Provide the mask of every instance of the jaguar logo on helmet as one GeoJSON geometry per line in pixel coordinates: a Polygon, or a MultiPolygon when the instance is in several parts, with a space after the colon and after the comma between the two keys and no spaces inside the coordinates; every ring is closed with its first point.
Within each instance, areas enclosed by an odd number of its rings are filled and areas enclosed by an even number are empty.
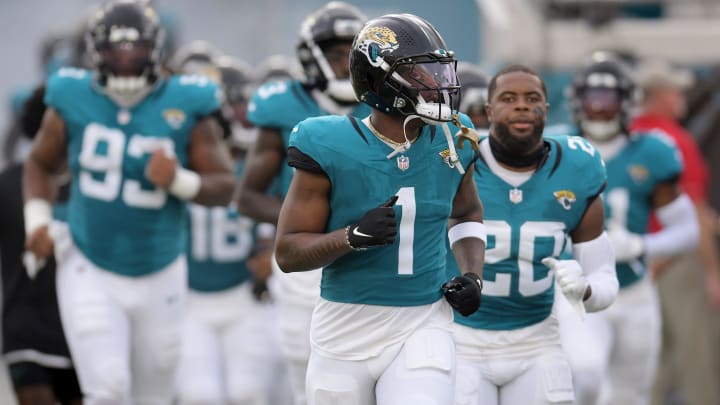
{"type": "Polygon", "coordinates": [[[387,27],[378,26],[376,27],[370,27],[361,34],[362,35],[358,40],[360,50],[367,55],[368,59],[372,62],[377,62],[380,51],[393,51],[399,47],[396,33],[387,27]]]}

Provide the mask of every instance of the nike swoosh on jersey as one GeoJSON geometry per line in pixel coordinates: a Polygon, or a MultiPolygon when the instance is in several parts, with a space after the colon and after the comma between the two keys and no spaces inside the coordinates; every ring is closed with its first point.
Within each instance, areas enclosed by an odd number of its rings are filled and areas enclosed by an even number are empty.
{"type": "Polygon", "coordinates": [[[354,227],[352,231],[353,235],[369,238],[373,237],[370,235],[363,233],[358,230],[358,227],[354,227]]]}

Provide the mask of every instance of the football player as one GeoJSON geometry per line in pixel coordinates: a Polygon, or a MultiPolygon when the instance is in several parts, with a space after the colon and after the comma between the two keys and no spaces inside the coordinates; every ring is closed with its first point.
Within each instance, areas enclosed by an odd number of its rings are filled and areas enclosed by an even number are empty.
{"type": "MultiPolygon", "coordinates": [[[[55,261],[51,258],[31,269],[26,269],[22,262],[25,238],[22,210],[22,163],[18,161],[10,164],[0,175],[0,205],[4,207],[0,215],[0,252],[2,275],[2,343],[3,357],[8,369],[19,405],[53,405],[57,403],[65,405],[79,405],[82,401],[82,396],[60,320],[55,283],[56,273],[55,261]]],[[[23,134],[29,145],[35,133],[26,130],[30,127],[38,128],[42,115],[35,112],[44,110],[42,87],[35,91],[25,103],[19,120],[23,125],[23,134]]],[[[53,211],[53,217],[61,221],[64,217],[69,185],[63,181],[53,211]]]]}
{"type": "Polygon", "coordinates": [[[267,82],[295,80],[299,80],[302,76],[300,62],[283,54],[276,54],[270,56],[260,63],[256,69],[256,74],[258,82],[263,84],[267,82]]]}
{"type": "Polygon", "coordinates": [[[213,119],[207,117],[219,108],[220,93],[216,85],[202,76],[163,76],[159,70],[158,55],[163,33],[154,10],[145,1],[117,0],[100,7],[91,17],[87,31],[88,49],[96,63],[94,70],[60,69],[47,83],[45,102],[48,107],[24,168],[23,186],[26,248],[38,258],[48,257],[54,248],[58,265],[57,288],[61,317],[86,404],[128,403],[141,404],[170,404],[174,387],[187,286],[184,215],[186,200],[205,205],[226,205],[231,201],[234,189],[232,162],[213,119]],[[50,205],[56,189],[55,176],[67,166],[72,176],[66,227],[51,225],[50,205]]]}
{"type": "Polygon", "coordinates": [[[609,184],[603,194],[608,234],[616,256],[616,269],[620,287],[616,303],[584,324],[577,322],[577,317],[567,316],[567,311],[560,311],[563,342],[572,366],[581,404],[649,404],[650,386],[654,378],[660,342],[660,317],[657,293],[646,273],[646,260],[692,250],[698,243],[698,227],[693,205],[677,184],[683,166],[678,151],[669,137],[662,133],[648,134],[628,133],[627,124],[636,99],[635,86],[623,63],[607,54],[596,54],[587,64],[577,71],[572,83],[570,100],[579,133],[595,147],[606,163],[609,184]],[[647,234],[650,213],[654,210],[663,226],[663,231],[647,234]]]}
{"type": "Polygon", "coordinates": [[[357,97],[373,108],[370,116],[360,119],[343,114],[305,119],[292,132],[287,160],[296,171],[281,210],[275,251],[279,267],[286,272],[305,272],[322,267],[321,295],[313,311],[310,335],[312,350],[307,373],[306,391],[309,405],[352,404],[426,404],[443,405],[452,403],[455,379],[455,347],[451,332],[452,316],[451,305],[467,316],[480,306],[481,276],[485,238],[481,204],[472,176],[475,153],[465,142],[463,149],[456,150],[452,134],[472,126],[467,116],[457,114],[459,88],[455,71],[456,60],[435,28],[423,18],[408,14],[392,14],[370,20],[356,36],[350,57],[351,81],[357,97]],[[463,274],[445,283],[445,237],[449,238],[463,274]]]}
{"type": "Polygon", "coordinates": [[[485,108],[487,101],[488,79],[487,75],[478,67],[468,62],[459,62],[457,69],[458,80],[461,86],[461,98],[459,110],[469,116],[477,130],[486,129],[490,126],[485,108]]]}
{"type": "MultiPolygon", "coordinates": [[[[269,401],[283,392],[284,362],[277,349],[274,309],[269,301],[256,293],[252,279],[251,267],[255,255],[264,254],[263,247],[271,247],[275,229],[256,225],[254,221],[238,214],[234,201],[227,207],[207,207],[189,203],[190,233],[187,252],[190,291],[188,295],[188,314],[183,333],[183,348],[178,377],[178,388],[181,404],[286,404],[269,401]]],[[[217,70],[220,74],[224,97],[224,110],[233,130],[228,140],[236,160],[236,174],[242,173],[242,160],[244,151],[252,142],[253,129],[248,127],[245,117],[247,102],[255,85],[249,65],[235,58],[223,57],[217,59],[217,70]]],[[[263,265],[270,270],[269,254],[263,265]]],[[[256,267],[262,262],[255,258],[256,267]]]]}
{"type": "MultiPolygon", "coordinates": [[[[534,70],[522,65],[511,65],[501,70],[489,81],[486,113],[491,124],[489,136],[480,142],[480,154],[474,173],[478,191],[483,198],[488,239],[483,285],[483,304],[478,312],[468,317],[455,316],[455,332],[458,356],[458,377],[455,404],[483,405],[488,404],[572,404],[574,398],[569,364],[561,348],[557,319],[554,312],[554,279],[579,313],[604,309],[613,302],[617,292],[612,249],[603,228],[604,220],[601,192],[605,186],[606,174],[599,153],[584,139],[577,137],[542,138],[548,107],[545,83],[534,70]],[[568,236],[572,236],[572,258],[560,259],[568,236]],[[576,173],[584,173],[580,182],[576,173]]],[[[451,257],[447,265],[451,275],[459,274],[451,257]]]]}
{"type": "MultiPolygon", "coordinates": [[[[261,222],[276,224],[282,199],[286,193],[293,171],[286,163],[286,151],[291,129],[304,118],[331,114],[350,114],[362,117],[369,113],[368,106],[358,103],[349,81],[348,56],[354,36],[360,29],[367,18],[357,9],[343,2],[330,2],[309,15],[302,23],[297,53],[305,75],[304,81],[292,80],[267,82],[256,91],[249,106],[248,118],[259,130],[257,141],[249,151],[240,185],[239,209],[242,214],[261,222]],[[271,186],[279,188],[279,196],[271,190],[271,186]]],[[[310,351],[308,339],[311,312],[319,294],[320,272],[286,275],[275,268],[271,287],[275,286],[273,295],[277,301],[283,348],[288,359],[296,405],[305,404],[304,391],[305,372],[310,351]]]]}

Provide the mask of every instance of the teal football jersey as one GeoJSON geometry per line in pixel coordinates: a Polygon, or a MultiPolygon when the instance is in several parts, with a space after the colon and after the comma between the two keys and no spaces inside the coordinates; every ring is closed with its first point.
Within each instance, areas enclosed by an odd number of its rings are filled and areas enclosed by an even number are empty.
{"type": "MultiPolygon", "coordinates": [[[[614,223],[627,228],[631,233],[642,234],[647,233],[652,206],[652,193],[659,183],[679,177],[682,170],[681,156],[670,137],[655,132],[646,134],[635,134],[630,136],[628,144],[616,156],[607,160],[608,186],[604,194],[606,224],[614,223]]],[[[646,272],[644,261],[640,258],[629,262],[617,263],[616,268],[618,278],[621,288],[629,286],[643,277],[646,272]]]]}
{"type": "MultiPolygon", "coordinates": [[[[195,204],[188,204],[188,211],[190,226],[190,234],[187,247],[189,285],[192,290],[203,292],[215,292],[225,290],[238,285],[250,279],[251,275],[246,263],[255,244],[255,221],[239,214],[234,202],[227,207],[208,207],[195,204]]],[[[236,175],[240,176],[242,172],[242,164],[238,164],[236,168],[236,175]]]]}
{"type": "MultiPolygon", "coordinates": [[[[288,80],[289,81],[271,82],[267,83],[256,90],[248,107],[248,120],[258,127],[279,128],[284,144],[287,148],[292,128],[306,118],[329,115],[329,112],[323,110],[307,91],[300,81],[288,80]]],[[[283,164],[277,179],[277,187],[282,198],[286,195],[292,176],[292,168],[283,164]]],[[[363,103],[359,103],[352,112],[353,116],[363,118],[370,114],[370,107],[363,103]]]]}
{"type": "MultiPolygon", "coordinates": [[[[474,176],[484,207],[484,214],[488,237],[483,274],[483,295],[480,310],[468,317],[455,315],[455,322],[474,328],[489,330],[512,330],[535,324],[547,318],[551,313],[554,301],[554,277],[540,260],[548,256],[559,257],[564,251],[568,234],[578,226],[591,201],[598,197],[606,183],[606,172],[598,152],[585,140],[578,137],[559,136],[545,139],[551,148],[547,160],[527,181],[518,187],[510,185],[492,172],[482,158],[477,161],[474,176]]],[[[451,252],[448,256],[448,271],[450,276],[458,275],[460,271],[451,252]]]]}
{"type": "MultiPolygon", "coordinates": [[[[417,306],[435,302],[441,297],[440,286],[446,280],[445,265],[447,226],[453,200],[462,178],[457,169],[446,164],[448,146],[441,129],[426,126],[409,150],[390,159],[385,157],[393,150],[376,137],[363,123],[344,116],[328,116],[308,119],[299,124],[290,139],[290,147],[294,147],[317,162],[330,179],[331,185],[330,204],[331,208],[326,230],[331,231],[356,223],[367,211],[387,201],[393,194],[399,197],[394,207],[398,224],[398,235],[394,244],[345,255],[323,269],[320,295],[327,300],[339,302],[391,306],[417,306]]],[[[469,146],[458,151],[463,167],[467,168],[474,159],[474,152],[469,146]]],[[[473,127],[468,118],[462,115],[464,125],[473,127]]],[[[449,125],[453,134],[458,130],[457,126],[449,125]]]]}
{"type": "Polygon", "coordinates": [[[185,203],[163,190],[155,188],[145,177],[145,168],[151,154],[156,148],[162,148],[168,153],[173,154],[184,168],[188,163],[188,150],[191,130],[199,120],[219,108],[219,92],[215,84],[201,76],[171,76],[160,83],[141,102],[130,108],[121,108],[97,88],[92,71],[65,68],[58,71],[47,83],[45,102],[59,113],[65,122],[69,168],[72,176],[72,184],[68,206],[68,221],[74,241],[80,250],[94,263],[100,267],[119,274],[134,276],[144,275],[161,269],[177,258],[185,249],[185,226],[184,217],[185,203]]]}

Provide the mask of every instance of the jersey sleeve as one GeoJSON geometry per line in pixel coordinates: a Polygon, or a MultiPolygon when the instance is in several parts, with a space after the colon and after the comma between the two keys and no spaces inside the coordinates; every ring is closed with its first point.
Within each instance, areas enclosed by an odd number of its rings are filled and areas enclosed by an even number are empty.
{"type": "Polygon", "coordinates": [[[602,193],[606,185],[607,179],[607,174],[605,164],[596,148],[583,138],[576,136],[566,136],[557,138],[561,144],[568,159],[570,159],[581,178],[578,182],[581,188],[582,195],[588,200],[593,199],[602,193]]]}
{"type": "Polygon", "coordinates": [[[673,139],[663,132],[655,131],[649,134],[643,136],[647,137],[646,141],[651,145],[648,147],[649,155],[647,161],[648,168],[656,183],[663,182],[678,178],[681,174],[683,167],[682,156],[673,139]]]}
{"type": "Polygon", "coordinates": [[[180,75],[177,79],[179,85],[184,91],[187,100],[191,103],[190,109],[199,120],[211,114],[219,109],[222,101],[222,93],[217,84],[207,77],[199,75],[180,75]]]}
{"type": "Polygon", "coordinates": [[[53,74],[47,81],[44,99],[45,104],[55,110],[61,115],[66,115],[69,109],[72,109],[73,94],[75,94],[73,88],[87,79],[90,72],[86,70],[74,68],[62,68],[53,74]]]}
{"type": "Polygon", "coordinates": [[[281,81],[279,82],[268,82],[259,87],[254,93],[248,106],[248,120],[254,125],[258,127],[276,127],[278,122],[278,115],[287,114],[283,110],[283,104],[282,100],[285,94],[291,91],[291,81],[281,81]]]}
{"type": "MultiPolygon", "coordinates": [[[[328,158],[330,154],[324,150],[326,149],[318,139],[321,135],[321,130],[316,124],[317,118],[310,118],[300,122],[293,129],[290,136],[289,148],[294,148],[307,158],[311,159],[321,169],[327,173],[327,169],[330,163],[328,158]]],[[[303,169],[302,166],[297,168],[303,169]]]]}

